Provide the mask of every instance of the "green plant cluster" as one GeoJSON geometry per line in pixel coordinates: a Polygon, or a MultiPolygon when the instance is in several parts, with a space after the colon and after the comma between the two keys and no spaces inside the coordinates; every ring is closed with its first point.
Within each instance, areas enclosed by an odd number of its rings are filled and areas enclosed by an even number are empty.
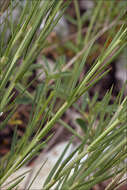
{"type": "MultiPolygon", "coordinates": [[[[104,0],[94,1],[95,4],[91,11],[86,11],[82,16],[80,12],[78,0],[74,0],[76,19],[72,18],[68,14],[66,18],[77,27],[77,34],[76,45],[70,41],[65,44],[66,48],[71,49],[75,54],[73,58],[67,63],[66,55],[59,57],[55,64],[56,73],[50,73],[47,68],[34,63],[40,54],[48,66],[48,59],[42,56],[42,50],[48,46],[47,38],[62,16],[71,2],[71,0],[44,0],[32,1],[26,0],[25,5],[21,8],[21,2],[17,0],[7,0],[4,4],[0,4],[0,18],[6,11],[6,16],[0,26],[0,116],[6,113],[6,117],[0,124],[0,130],[3,130],[15,113],[18,107],[22,104],[31,104],[32,107],[27,127],[25,132],[21,139],[18,139],[17,128],[15,128],[10,152],[0,159],[0,187],[6,189],[6,181],[8,177],[26,164],[42,150],[53,136],[49,136],[44,142],[43,138],[49,133],[56,123],[60,123],[60,127],[66,127],[72,134],[80,139],[80,145],[63,161],[62,161],[65,154],[73,140],[72,138],[59,159],[54,165],[42,188],[44,190],[54,189],[55,190],[89,190],[95,185],[111,178],[113,179],[106,189],[107,190],[116,189],[126,181],[121,177],[126,173],[127,143],[127,96],[123,95],[127,84],[125,84],[112,104],[110,103],[113,87],[107,92],[101,101],[98,100],[98,93],[96,93],[92,99],[89,96],[89,90],[110,71],[110,65],[126,47],[127,43],[126,6],[126,2],[122,1],[118,4],[114,1],[106,1],[104,0]],[[69,126],[61,117],[72,105],[81,115],[76,121],[83,132],[82,136],[69,126]],[[87,73],[83,76],[82,80],[79,80],[81,74],[90,55],[95,52],[98,45],[96,41],[107,32],[107,39],[99,55],[91,66],[87,73]],[[27,81],[33,70],[41,69],[45,74],[45,80],[39,83],[35,91],[31,94],[28,89],[31,84],[36,80],[38,76],[29,83],[27,81]],[[15,23],[13,19],[13,11],[19,6],[21,10],[20,16],[15,23]],[[82,29],[84,24],[89,18],[89,24],[86,31],[86,35],[82,34],[82,29]],[[45,22],[44,27],[38,32],[43,19],[45,22]],[[82,96],[82,104],[80,107],[77,102],[82,96]],[[18,94],[14,100],[11,100],[17,90],[18,94]],[[10,34],[7,39],[8,26],[10,30],[10,34]],[[110,43],[108,39],[112,39],[110,43]],[[31,140],[33,133],[34,137],[31,140]]],[[[8,190],[17,189],[19,184],[25,177],[25,173],[9,183],[8,190]]],[[[32,182],[28,188],[31,189],[32,182]]]]}

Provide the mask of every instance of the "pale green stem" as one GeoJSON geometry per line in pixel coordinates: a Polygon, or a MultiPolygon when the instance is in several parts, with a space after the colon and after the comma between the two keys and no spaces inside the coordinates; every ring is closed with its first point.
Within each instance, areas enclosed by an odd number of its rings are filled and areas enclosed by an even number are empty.
{"type": "Polygon", "coordinates": [[[24,48],[24,44],[25,45],[28,38],[32,29],[32,27],[31,27],[24,38],[24,39],[18,49],[12,61],[11,65],[10,65],[8,70],[5,76],[4,77],[4,78],[0,86],[0,88],[1,90],[3,86],[7,80],[10,73],[16,62],[19,58],[20,57],[22,52],[24,48]]]}
{"type": "Polygon", "coordinates": [[[84,40],[85,46],[87,44],[89,39],[90,35],[91,32],[95,21],[97,17],[99,11],[103,2],[103,0],[99,0],[98,3],[98,4],[93,14],[93,16],[91,20],[91,22],[86,35],[85,38],[85,42],[84,40]]]}
{"type": "Polygon", "coordinates": [[[104,131],[93,143],[89,146],[87,150],[90,152],[91,152],[98,143],[101,142],[102,139],[110,132],[120,123],[119,119],[116,119],[109,128],[104,131]]]}
{"type": "Polygon", "coordinates": [[[17,166],[21,163],[24,158],[33,147],[39,142],[41,138],[43,138],[52,127],[53,125],[57,120],[57,118],[58,120],[60,116],[61,118],[61,116],[68,107],[70,104],[67,103],[69,102],[65,102],[61,108],[56,114],[47,124],[38,135],[39,136],[35,137],[27,148],[26,151],[23,152],[23,155],[20,155],[16,162],[15,163],[7,172],[3,177],[0,182],[1,185],[15,170],[17,166]]]}

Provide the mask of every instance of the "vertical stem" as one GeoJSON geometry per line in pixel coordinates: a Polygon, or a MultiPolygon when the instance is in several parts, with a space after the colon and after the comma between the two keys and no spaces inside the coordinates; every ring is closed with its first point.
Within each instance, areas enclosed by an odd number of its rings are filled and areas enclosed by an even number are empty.
{"type": "Polygon", "coordinates": [[[84,40],[85,46],[87,44],[89,39],[90,35],[91,32],[95,21],[97,17],[99,11],[101,7],[103,0],[99,0],[96,8],[93,14],[93,16],[91,20],[90,25],[88,29],[87,33],[85,37],[85,42],[84,40]]]}

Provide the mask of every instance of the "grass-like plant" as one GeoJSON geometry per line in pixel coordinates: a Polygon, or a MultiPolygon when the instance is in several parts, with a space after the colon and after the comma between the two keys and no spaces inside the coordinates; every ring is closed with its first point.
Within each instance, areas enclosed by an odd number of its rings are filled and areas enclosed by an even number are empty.
{"type": "MultiPolygon", "coordinates": [[[[32,105],[32,108],[26,130],[22,138],[18,139],[17,132],[17,128],[15,129],[10,152],[5,155],[0,161],[0,184],[1,188],[6,188],[6,179],[37,155],[41,149],[46,147],[47,142],[54,136],[50,136],[44,141],[42,141],[52,129],[57,122],[67,129],[80,139],[81,143],[70,155],[67,159],[62,162],[63,157],[67,150],[70,144],[68,144],[58,161],[54,166],[41,189],[46,190],[50,189],[73,190],[87,190],[91,188],[95,185],[108,179],[113,177],[113,180],[106,189],[107,190],[116,188],[121,184],[120,180],[126,171],[125,164],[125,160],[127,156],[127,140],[126,136],[127,124],[127,97],[124,96],[124,86],[121,90],[113,104],[109,104],[112,94],[112,89],[109,90],[101,101],[98,101],[98,94],[96,94],[91,101],[88,95],[88,90],[91,88],[110,71],[109,64],[120,54],[127,44],[127,33],[125,4],[116,5],[114,1],[105,2],[104,0],[96,1],[91,14],[86,13],[81,16],[79,8],[78,1],[74,0],[74,4],[77,17],[77,21],[68,16],[68,20],[76,25],[78,30],[76,46],[71,42],[66,44],[66,48],[71,48],[75,54],[73,58],[67,63],[63,56],[56,61],[56,73],[50,73],[44,66],[42,69],[46,76],[44,81],[38,84],[37,88],[33,94],[29,93],[28,89],[30,84],[23,82],[28,79],[29,73],[34,67],[35,71],[41,65],[35,64],[36,58],[44,52],[42,50],[48,46],[47,38],[69,5],[71,1],[55,0],[51,0],[25,1],[24,7],[21,7],[20,1],[16,0],[11,0],[6,3],[0,4],[1,8],[0,45],[0,115],[6,115],[6,117],[0,124],[0,130],[4,129],[20,105],[26,100],[32,105]],[[84,132],[83,136],[81,136],[60,118],[72,105],[76,108],[81,115],[77,122],[84,132]],[[87,60],[92,53],[96,51],[97,46],[96,41],[107,32],[107,40],[99,55],[96,59],[87,73],[83,77],[81,81],[79,79],[87,60]],[[90,15],[90,24],[84,36],[82,33],[82,26],[90,15]],[[21,8],[21,13],[19,18],[14,23],[13,12],[17,7],[21,8]],[[81,107],[76,103],[82,95],[83,99],[81,107]],[[107,6],[109,13],[105,19],[106,10],[102,6],[107,6]],[[40,30],[40,25],[44,20],[44,27],[40,30]],[[89,112],[87,116],[85,114],[86,105],[89,112]],[[14,99],[15,89],[19,93],[14,99]]],[[[25,177],[25,173],[10,183],[9,189],[16,189],[18,185],[25,177]]]]}

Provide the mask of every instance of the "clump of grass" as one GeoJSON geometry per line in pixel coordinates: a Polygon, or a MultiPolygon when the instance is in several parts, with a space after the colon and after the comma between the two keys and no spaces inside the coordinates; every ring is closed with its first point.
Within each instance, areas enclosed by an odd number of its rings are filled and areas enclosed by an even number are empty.
{"type": "MultiPolygon", "coordinates": [[[[0,123],[0,128],[2,131],[25,98],[32,105],[32,109],[26,130],[22,138],[18,140],[16,128],[14,133],[10,152],[1,159],[0,174],[0,186],[2,187],[5,183],[8,177],[28,162],[39,153],[40,150],[45,147],[51,136],[42,142],[44,138],[51,130],[58,121],[61,124],[65,127],[81,140],[79,147],[71,153],[68,158],[61,163],[61,161],[69,146],[66,147],[57,163],[54,163],[54,167],[47,178],[43,187],[41,187],[45,190],[51,189],[55,185],[55,189],[87,190],[91,188],[95,185],[107,179],[114,177],[114,181],[106,189],[116,188],[120,183],[120,179],[125,172],[125,161],[127,150],[126,127],[127,119],[126,115],[127,103],[127,97],[123,97],[124,87],[118,95],[115,102],[111,105],[109,103],[112,93],[112,89],[107,92],[104,98],[99,103],[96,93],[91,102],[88,95],[88,90],[92,87],[107,74],[110,70],[109,66],[112,60],[114,60],[127,45],[127,29],[124,17],[126,13],[122,8],[120,13],[116,16],[118,6],[113,9],[113,2],[111,8],[114,14],[108,15],[105,26],[101,25],[104,21],[104,16],[97,22],[100,15],[105,15],[105,11],[103,8],[105,1],[97,1],[96,5],[91,16],[91,21],[85,36],[83,36],[81,30],[86,17],[81,15],[79,10],[78,1],[74,0],[75,10],[76,10],[77,20],[69,19],[77,25],[78,30],[77,41],[77,49],[73,48],[74,44],[71,44],[72,49],[77,53],[67,65],[65,57],[60,57],[56,64],[56,73],[52,74],[42,67],[42,71],[46,76],[44,81],[38,84],[37,88],[33,94],[29,93],[28,88],[30,84],[26,85],[22,82],[32,68],[36,69],[39,67],[33,63],[41,52],[47,45],[47,38],[69,5],[70,0],[65,1],[50,0],[26,1],[25,5],[22,9],[21,14],[17,23],[13,23],[12,15],[15,8],[19,6],[19,1],[10,1],[6,9],[2,6],[3,14],[5,10],[10,13],[10,33],[8,41],[4,40],[6,36],[4,31],[7,31],[6,18],[1,24],[2,32],[1,30],[0,67],[0,114],[9,113],[5,119],[0,123]],[[107,31],[109,33],[108,39],[96,60],[84,77],[79,81],[80,76],[89,56],[94,50],[96,44],[96,40],[107,31]],[[72,105],[81,113],[82,117],[76,120],[85,133],[82,137],[60,118],[72,105]],[[78,106],[77,102],[81,96],[84,96],[84,101],[81,107],[78,106]],[[14,94],[14,88],[20,93],[13,101],[11,100],[14,94]],[[38,33],[42,20],[46,21],[40,33],[38,33]],[[89,109],[89,114],[85,118],[85,111],[86,105],[89,109]],[[60,104],[56,107],[57,102],[60,98],[60,104]],[[31,137],[36,130],[36,133],[31,141],[31,137]],[[109,38],[112,39],[109,45],[109,38]],[[18,64],[20,59],[22,64],[18,64]],[[73,69],[68,69],[71,65],[73,69]],[[115,35],[113,31],[117,31],[115,35]],[[86,156],[85,160],[82,159],[86,156]]],[[[9,189],[15,189],[25,176],[25,172],[24,174],[11,183],[9,189]]],[[[106,6],[110,7],[107,2],[106,6]]]]}

